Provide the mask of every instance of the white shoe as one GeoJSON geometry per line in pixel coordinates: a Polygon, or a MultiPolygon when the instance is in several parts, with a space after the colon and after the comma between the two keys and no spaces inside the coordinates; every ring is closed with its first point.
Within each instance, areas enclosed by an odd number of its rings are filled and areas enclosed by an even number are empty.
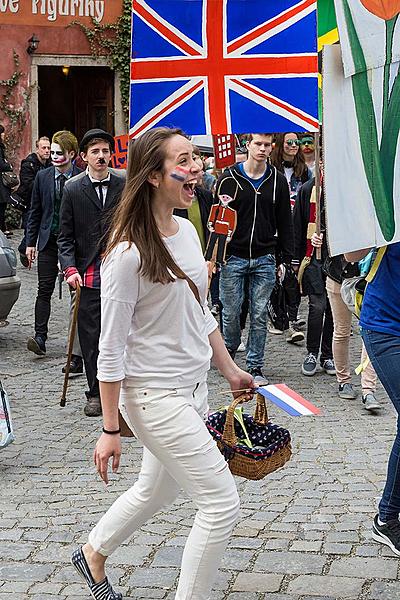
{"type": "Polygon", "coordinates": [[[298,318],[298,319],[294,321],[294,323],[296,327],[297,330],[304,330],[304,329],[306,326],[306,320],[301,318],[298,318]]]}
{"type": "Polygon", "coordinates": [[[286,333],[287,333],[286,341],[289,343],[298,343],[304,341],[305,337],[303,332],[298,330],[294,323],[290,323],[289,329],[288,329],[286,333]]]}
{"type": "Polygon", "coordinates": [[[237,352],[240,353],[242,353],[246,351],[246,347],[243,341],[241,341],[241,342],[238,348],[237,347],[237,352]]]}
{"type": "Polygon", "coordinates": [[[276,328],[271,324],[273,323],[268,323],[268,331],[270,334],[279,335],[283,335],[284,332],[281,330],[276,328]]]}

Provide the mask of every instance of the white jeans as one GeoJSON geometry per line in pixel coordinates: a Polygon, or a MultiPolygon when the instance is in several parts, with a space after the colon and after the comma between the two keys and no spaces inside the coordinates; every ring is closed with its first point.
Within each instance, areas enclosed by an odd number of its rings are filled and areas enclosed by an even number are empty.
{"type": "Polygon", "coordinates": [[[175,600],[208,600],[223,553],[226,547],[239,513],[239,499],[235,483],[227,464],[203,422],[208,410],[206,381],[202,383],[179,389],[123,388],[121,392],[120,409],[124,417],[132,426],[144,446],[142,465],[137,482],[116,500],[89,535],[89,542],[96,551],[106,556],[110,554],[159,510],[174,501],[181,488],[191,497],[197,509],[194,523],[184,549],[179,582],[175,600]]]}

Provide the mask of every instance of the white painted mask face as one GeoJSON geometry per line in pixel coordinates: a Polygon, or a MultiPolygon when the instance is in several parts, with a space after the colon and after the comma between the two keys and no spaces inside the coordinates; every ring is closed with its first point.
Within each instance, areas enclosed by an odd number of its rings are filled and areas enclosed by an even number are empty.
{"type": "Polygon", "coordinates": [[[70,159],[67,152],[64,153],[59,144],[55,143],[51,143],[51,160],[53,165],[57,167],[60,166],[64,165],[68,163],[70,159]]]}

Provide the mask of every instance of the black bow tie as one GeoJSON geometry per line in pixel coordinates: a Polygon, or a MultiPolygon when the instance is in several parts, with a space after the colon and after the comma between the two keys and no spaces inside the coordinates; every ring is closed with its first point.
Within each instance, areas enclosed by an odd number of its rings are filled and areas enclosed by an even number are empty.
{"type": "Polygon", "coordinates": [[[108,178],[107,180],[99,181],[93,181],[92,183],[94,187],[94,188],[102,186],[103,187],[109,186],[110,182],[110,181],[108,178]]]}

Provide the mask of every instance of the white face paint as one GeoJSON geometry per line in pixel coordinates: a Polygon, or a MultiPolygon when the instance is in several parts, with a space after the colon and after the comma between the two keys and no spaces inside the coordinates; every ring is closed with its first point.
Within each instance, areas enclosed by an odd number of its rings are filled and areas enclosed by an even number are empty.
{"type": "Polygon", "coordinates": [[[70,161],[70,157],[69,157],[67,152],[64,153],[59,144],[55,143],[51,143],[51,160],[53,165],[57,167],[60,166],[66,165],[70,161]]]}

